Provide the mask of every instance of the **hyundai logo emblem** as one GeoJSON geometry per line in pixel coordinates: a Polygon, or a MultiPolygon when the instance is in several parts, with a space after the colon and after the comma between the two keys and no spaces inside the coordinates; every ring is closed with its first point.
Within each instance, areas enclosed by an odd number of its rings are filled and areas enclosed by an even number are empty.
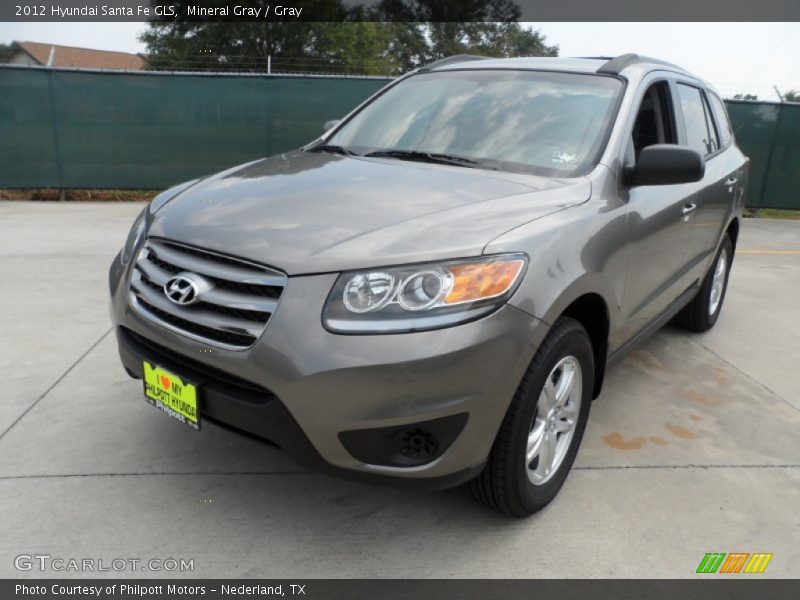
{"type": "Polygon", "coordinates": [[[188,274],[180,274],[169,279],[164,286],[164,292],[168,299],[174,303],[180,305],[188,305],[193,303],[198,299],[199,291],[198,283],[191,278],[188,274]]]}

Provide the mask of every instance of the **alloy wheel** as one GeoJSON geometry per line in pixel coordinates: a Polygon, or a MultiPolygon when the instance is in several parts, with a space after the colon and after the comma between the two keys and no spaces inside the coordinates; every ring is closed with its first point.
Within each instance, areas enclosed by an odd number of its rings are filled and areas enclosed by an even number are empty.
{"type": "Polygon", "coordinates": [[[709,315],[713,316],[719,307],[724,289],[726,276],[727,264],[727,252],[724,247],[720,254],[714,271],[710,293],[709,304],[709,315]]]}
{"type": "Polygon", "coordinates": [[[580,411],[582,392],[582,374],[579,361],[574,356],[568,356],[561,359],[550,372],[541,391],[527,441],[525,463],[528,479],[533,485],[540,486],[549,481],[558,470],[566,455],[574,435],[580,411]]]}

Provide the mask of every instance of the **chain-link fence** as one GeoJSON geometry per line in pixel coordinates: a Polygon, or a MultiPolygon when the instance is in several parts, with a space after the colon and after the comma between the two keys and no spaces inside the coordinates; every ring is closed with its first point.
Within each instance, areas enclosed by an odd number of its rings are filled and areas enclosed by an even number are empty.
{"type": "MultiPolygon", "coordinates": [[[[143,72],[139,73],[103,72],[0,66],[0,188],[39,188],[158,189],[244,162],[299,147],[320,135],[325,120],[339,118],[389,81],[385,78],[333,76],[143,72]]],[[[800,104],[728,101],[728,108],[740,148],[753,160],[748,206],[800,209],[800,104]]]]}

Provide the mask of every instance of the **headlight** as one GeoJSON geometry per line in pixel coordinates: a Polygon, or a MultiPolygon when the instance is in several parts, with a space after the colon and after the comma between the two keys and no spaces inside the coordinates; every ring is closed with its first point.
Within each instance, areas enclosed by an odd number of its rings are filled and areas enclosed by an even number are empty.
{"type": "Polygon", "coordinates": [[[148,209],[146,206],[135,220],[129,234],[121,253],[121,260],[123,264],[127,264],[144,236],[146,221],[146,214],[148,209]]]}
{"type": "Polygon", "coordinates": [[[342,333],[389,333],[418,331],[441,328],[475,319],[490,313],[504,303],[515,290],[525,270],[527,259],[523,254],[480,257],[463,260],[343,273],[334,284],[323,310],[323,323],[330,331],[342,333]]]}
{"type": "Polygon", "coordinates": [[[385,305],[390,300],[395,281],[391,274],[380,272],[356,274],[346,283],[343,296],[344,305],[352,313],[364,313],[374,311],[385,305]]]}

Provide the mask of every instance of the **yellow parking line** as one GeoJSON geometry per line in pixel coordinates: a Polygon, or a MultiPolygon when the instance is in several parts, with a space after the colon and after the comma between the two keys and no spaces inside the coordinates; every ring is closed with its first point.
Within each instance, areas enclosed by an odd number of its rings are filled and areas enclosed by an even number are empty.
{"type": "Polygon", "coordinates": [[[735,252],[738,254],[752,254],[775,255],[800,255],[800,250],[780,250],[758,249],[739,249],[735,252]]]}

